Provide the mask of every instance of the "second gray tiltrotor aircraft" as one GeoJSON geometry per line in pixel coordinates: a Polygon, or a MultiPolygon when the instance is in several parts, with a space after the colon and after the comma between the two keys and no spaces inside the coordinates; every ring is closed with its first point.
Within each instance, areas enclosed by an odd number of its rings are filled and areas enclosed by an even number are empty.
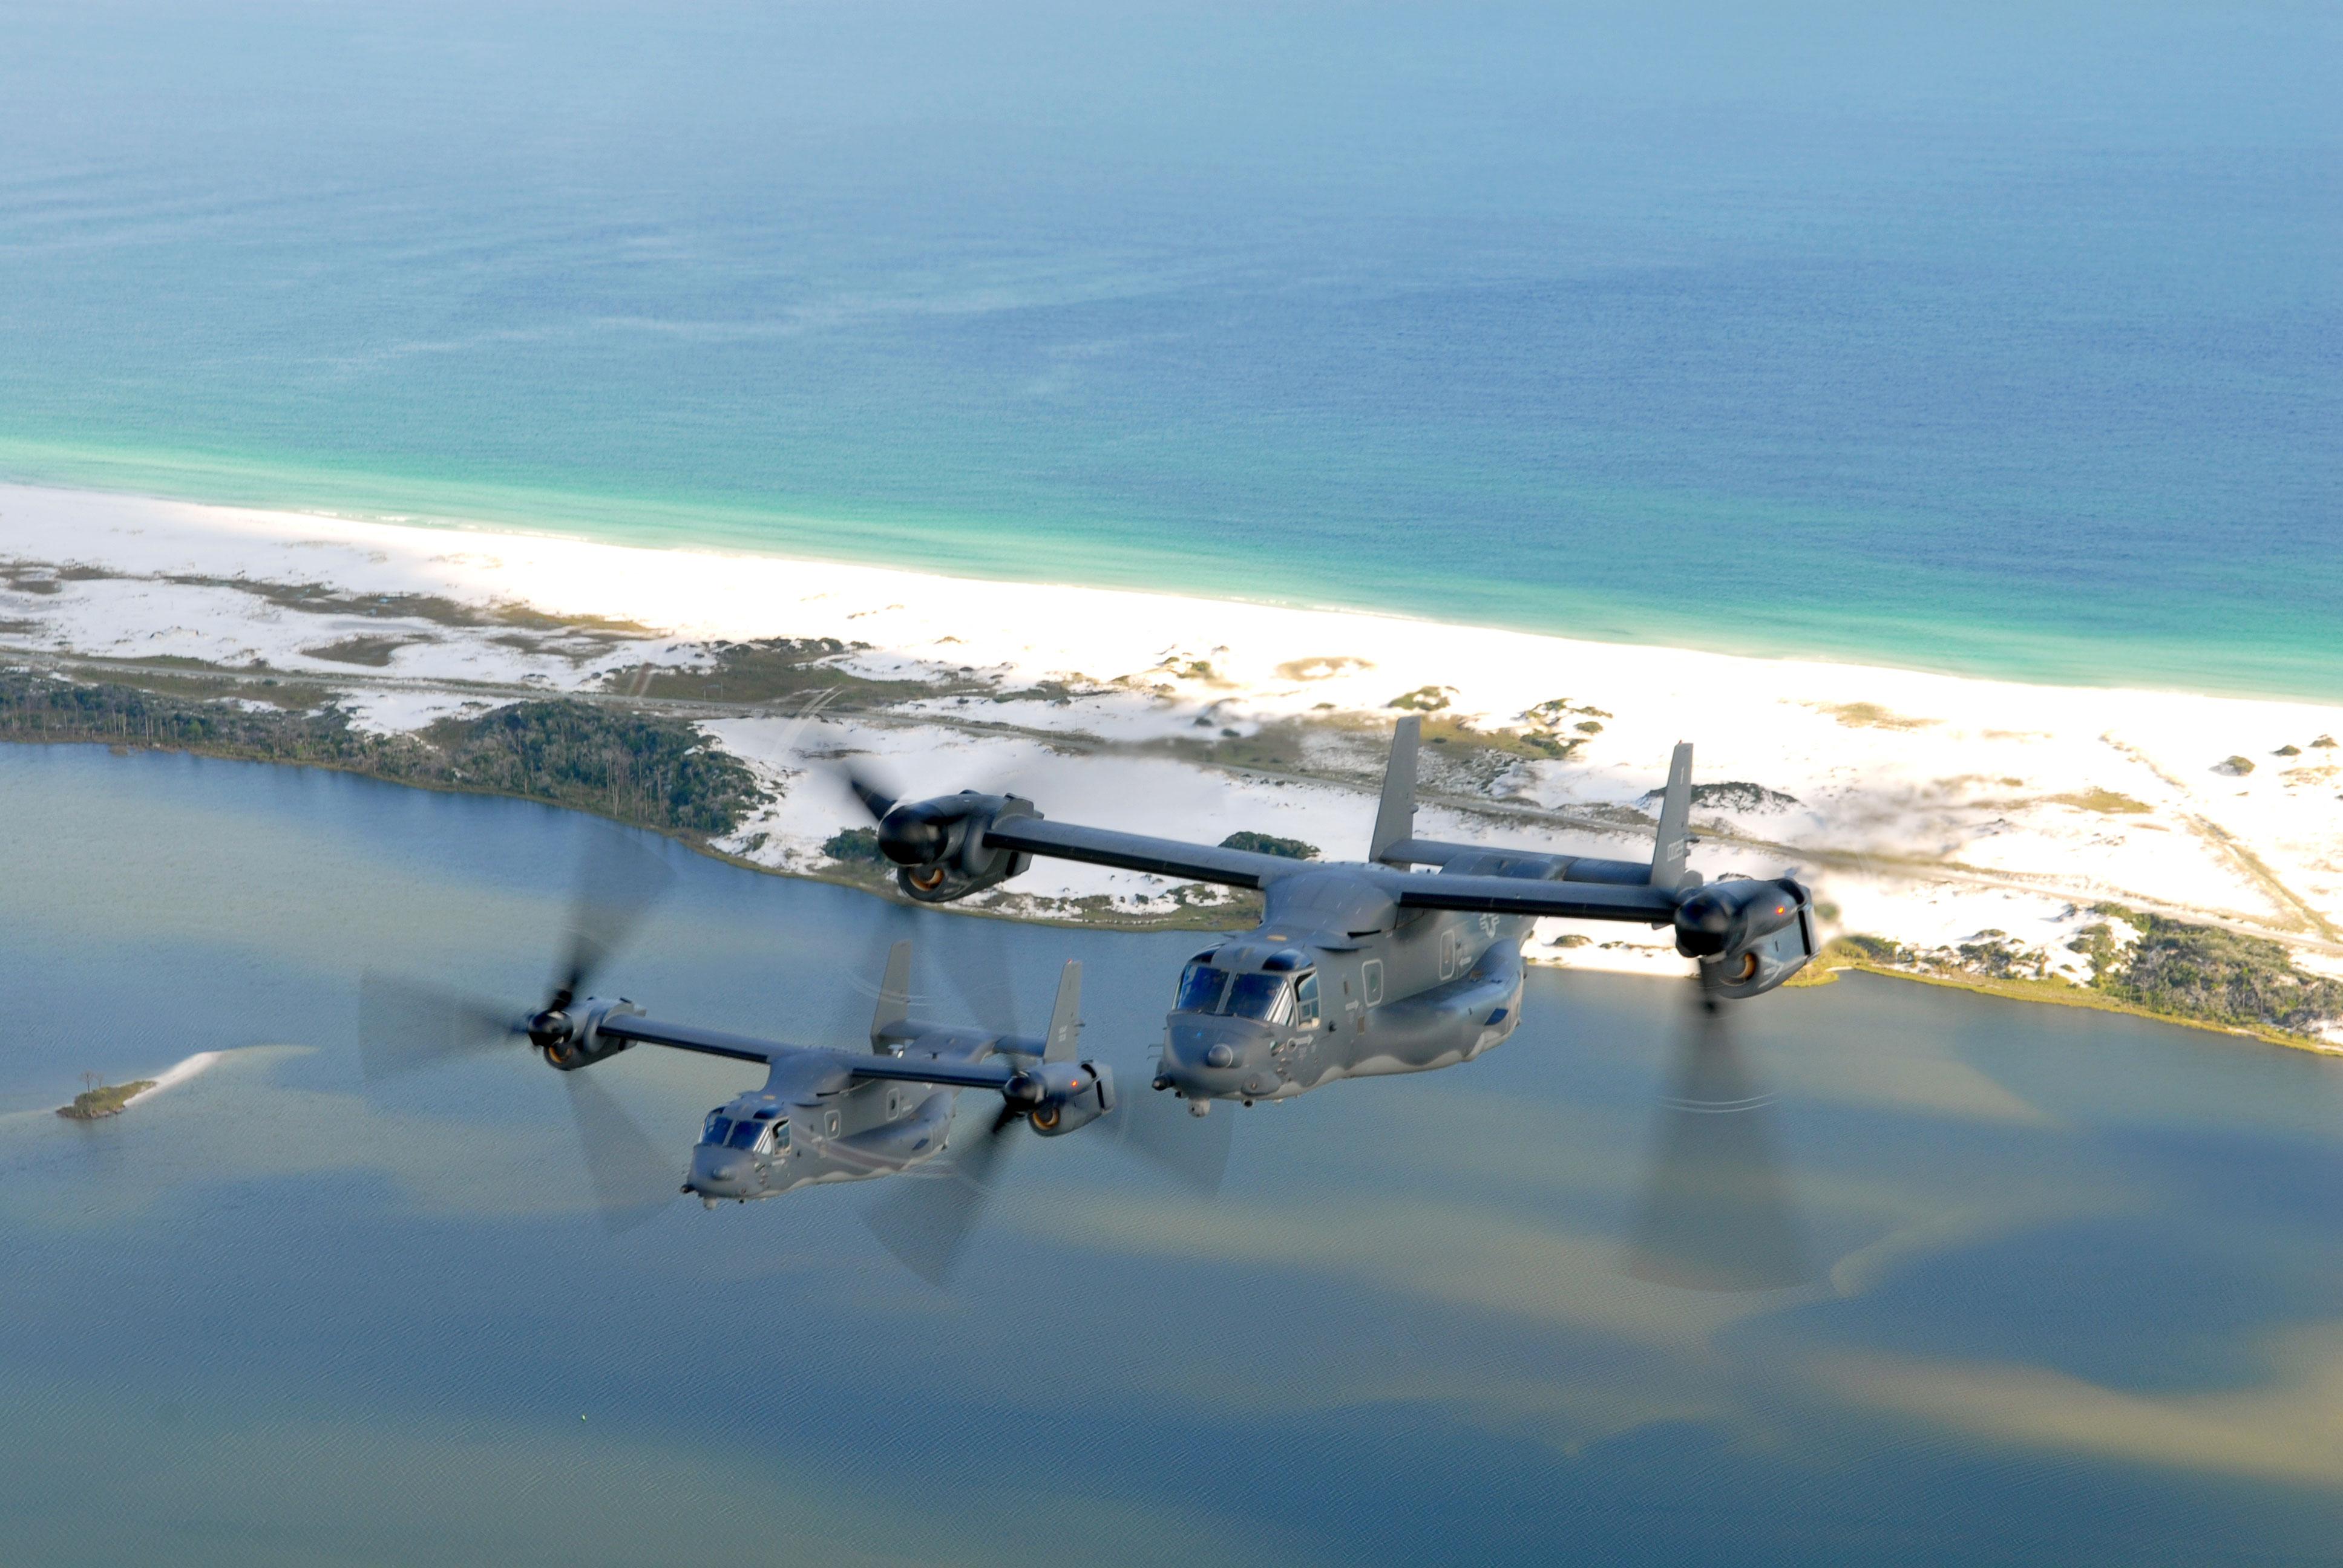
{"type": "MultiPolygon", "coordinates": [[[[879,1239],[916,1271],[939,1283],[950,1271],[998,1175],[1018,1122],[1044,1139],[1072,1132],[1118,1110],[1111,1070],[1081,1055],[1081,964],[1063,965],[1048,1028],[1037,1038],[1009,1029],[912,1019],[911,943],[895,942],[886,963],[866,1049],[808,1047],[653,1018],[623,996],[595,994],[593,980],[643,919],[669,877],[660,859],[628,836],[603,834],[583,862],[566,949],[546,1003],[526,1014],[403,977],[368,970],[361,977],[357,1030],[360,1067],[370,1082],[526,1042],[565,1082],[599,1210],[614,1232],[645,1221],[677,1195],[676,1167],[585,1070],[642,1044],[759,1064],[766,1078],[709,1113],[679,1191],[709,1204],[777,1197],[807,1186],[890,1176],[915,1177],[863,1215],[879,1239]],[[955,1121],[961,1090],[997,1093],[998,1108],[955,1121]]],[[[1202,1191],[1216,1191],[1228,1140],[1190,1133],[1191,1123],[1166,1106],[1167,1116],[1117,1116],[1117,1139],[1202,1191]]]]}
{"type": "Polygon", "coordinates": [[[1183,970],[1153,1087],[1177,1092],[1199,1116],[1216,1100],[1282,1100],[1344,1078],[1433,1070],[1473,1058],[1510,1036],[1518,1022],[1523,982],[1521,943],[1540,916],[1673,926],[1678,952],[1696,960],[1706,1004],[1755,996],[1783,983],[1816,952],[1811,892],[1794,879],[1704,880],[1688,867],[1692,747],[1675,747],[1649,864],[1418,839],[1413,834],[1419,719],[1398,722],[1366,861],[1312,862],[1049,820],[1027,799],[971,792],[899,804],[861,779],[852,780],[905,894],[920,902],[947,902],[1006,882],[1039,855],[1262,891],[1265,914],[1259,926],[1194,956],[1183,970]]]}

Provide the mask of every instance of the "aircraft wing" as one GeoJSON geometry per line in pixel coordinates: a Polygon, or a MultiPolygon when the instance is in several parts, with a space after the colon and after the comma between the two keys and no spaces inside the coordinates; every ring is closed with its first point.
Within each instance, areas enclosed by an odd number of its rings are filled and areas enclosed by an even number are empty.
{"type": "Polygon", "coordinates": [[[831,1052],[855,1077],[943,1085],[959,1088],[1001,1090],[1019,1070],[996,1058],[975,1061],[931,1055],[914,1048],[899,1056],[831,1052]]]}
{"type": "Polygon", "coordinates": [[[866,1054],[833,1050],[819,1050],[637,1016],[610,1016],[598,1026],[598,1034],[612,1038],[759,1063],[770,1063],[783,1058],[813,1055],[830,1058],[854,1076],[999,1091],[1015,1074],[1018,1069],[999,1059],[978,1060],[936,1055],[913,1045],[900,1055],[866,1054]]]}
{"type": "Polygon", "coordinates": [[[607,1016],[597,1028],[597,1034],[638,1043],[656,1045],[748,1061],[769,1063],[778,1058],[799,1053],[802,1048],[638,1016],[607,1016]]]}
{"type": "Polygon", "coordinates": [[[1249,889],[1261,889],[1268,882],[1302,869],[1305,863],[1282,857],[1102,829],[1031,817],[1018,817],[996,821],[985,831],[986,845],[1025,853],[1249,889]]]}
{"type": "Polygon", "coordinates": [[[1441,874],[1421,875],[1379,869],[1369,874],[1403,907],[1516,915],[1643,922],[1656,925],[1670,923],[1685,891],[1663,887],[1527,879],[1506,877],[1441,874]]]}

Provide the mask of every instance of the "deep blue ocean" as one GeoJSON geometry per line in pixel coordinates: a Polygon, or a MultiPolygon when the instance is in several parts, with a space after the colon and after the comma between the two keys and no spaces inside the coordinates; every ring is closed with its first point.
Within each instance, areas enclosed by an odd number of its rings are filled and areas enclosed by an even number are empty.
{"type": "Polygon", "coordinates": [[[0,5],[0,477],[430,520],[469,519],[637,541],[819,554],[1010,578],[1162,587],[1678,645],[1851,658],[2017,677],[2343,698],[2343,246],[2338,18],[2328,5],[1620,6],[98,4],[0,5]]]}

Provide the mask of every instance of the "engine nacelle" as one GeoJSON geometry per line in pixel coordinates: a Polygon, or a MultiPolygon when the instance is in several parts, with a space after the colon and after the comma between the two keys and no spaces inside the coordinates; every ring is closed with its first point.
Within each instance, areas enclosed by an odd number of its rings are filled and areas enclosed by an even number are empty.
{"type": "Polygon", "coordinates": [[[995,823],[1011,818],[1040,816],[1032,802],[1018,797],[963,793],[900,805],[890,810],[878,828],[879,846],[885,856],[899,866],[899,885],[908,897],[925,903],[950,901],[1000,884],[1029,869],[1031,856],[986,846],[984,834],[995,823]]]}
{"type": "Polygon", "coordinates": [[[1035,1132],[1043,1136],[1059,1136],[1085,1125],[1111,1111],[1115,1103],[1111,1070],[1091,1062],[1042,1063],[1019,1074],[1003,1088],[1004,1098],[1013,1104],[1028,1105],[1027,1119],[1035,1132]]]}
{"type": "Polygon", "coordinates": [[[642,1017],[645,1010],[622,999],[586,998],[560,1009],[548,1009],[529,1019],[527,1033],[552,1068],[567,1071],[591,1065],[628,1049],[633,1041],[602,1036],[599,1025],[611,1016],[642,1017]]]}
{"type": "Polygon", "coordinates": [[[1715,882],[1693,893],[1678,906],[1674,920],[1678,952],[1701,961],[1705,982],[1715,995],[1735,999],[1754,996],[1776,987],[1796,971],[1817,951],[1810,891],[1792,879],[1774,880],[1735,879],[1715,882]]]}

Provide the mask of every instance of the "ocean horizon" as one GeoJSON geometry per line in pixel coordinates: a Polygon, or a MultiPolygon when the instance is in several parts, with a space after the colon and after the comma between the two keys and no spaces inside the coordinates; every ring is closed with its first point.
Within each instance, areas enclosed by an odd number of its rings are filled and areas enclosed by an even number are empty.
{"type": "Polygon", "coordinates": [[[827,11],[709,12],[684,23],[621,5],[549,27],[535,6],[395,15],[132,6],[25,15],[0,80],[0,478],[227,503],[1383,612],[1611,641],[1869,663],[2006,678],[2343,700],[2343,308],[2338,310],[2335,24],[2311,10],[1860,18],[1808,7],[1761,23],[1707,6],[1559,17],[1141,10],[1115,19],[912,7],[860,24],[827,11]]]}

